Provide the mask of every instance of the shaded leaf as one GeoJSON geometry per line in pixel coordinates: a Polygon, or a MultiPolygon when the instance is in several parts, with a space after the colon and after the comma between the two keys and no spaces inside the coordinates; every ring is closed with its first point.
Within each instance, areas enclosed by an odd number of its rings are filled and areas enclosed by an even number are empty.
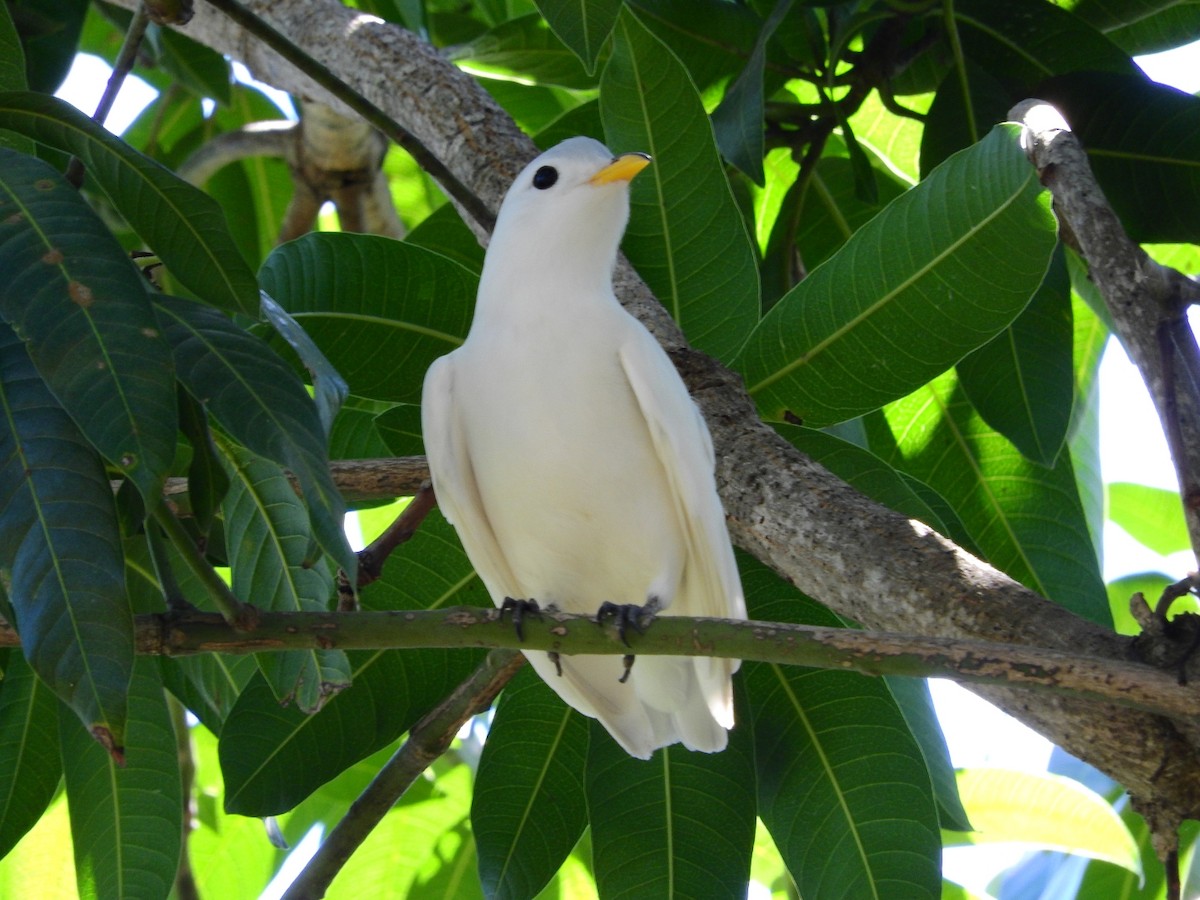
{"type": "Polygon", "coordinates": [[[1104,193],[1132,238],[1138,242],[1200,242],[1200,223],[1190,211],[1200,204],[1200,99],[1141,76],[1088,72],[1060,76],[1038,85],[1038,96],[1054,104],[1064,115],[1088,153],[1089,160],[1104,193]]]}
{"type": "Polygon", "coordinates": [[[744,894],[749,875],[755,828],[754,756],[745,705],[738,711],[740,726],[733,730],[726,750],[710,754],[690,751],[678,744],[657,750],[649,761],[631,758],[596,721],[592,721],[585,776],[596,882],[600,896],[735,897],[744,894]]]}
{"type": "Polygon", "coordinates": [[[538,0],[537,5],[550,27],[563,43],[570,47],[580,59],[587,73],[593,73],[602,48],[613,28],[622,5],[620,0],[547,0],[538,0]]]}
{"type": "Polygon", "coordinates": [[[433,360],[460,345],[469,327],[478,277],[447,258],[415,245],[374,236],[341,234],[311,234],[277,248],[259,273],[265,290],[291,313],[348,383],[353,394],[380,400],[419,402],[424,375],[433,360]]]}
{"type": "Polygon", "coordinates": [[[26,343],[30,357],[47,384],[93,445],[136,484],[147,504],[156,503],[175,451],[175,389],[169,348],[158,331],[144,283],[118,243],[77,191],[45,162],[0,147],[0,268],[7,274],[0,284],[0,313],[26,343]]]}
{"type": "Polygon", "coordinates": [[[147,241],[179,281],[206,302],[234,312],[257,315],[259,287],[231,237],[220,209],[212,199],[143,155],[61,100],[29,93],[0,92],[0,127],[13,129],[42,143],[79,157],[85,165],[90,184],[98,186],[133,228],[147,241]]]}
{"type": "Polygon", "coordinates": [[[57,90],[70,68],[76,53],[81,31],[89,4],[86,0],[64,0],[51,6],[34,0],[16,0],[7,4],[9,12],[17,24],[24,48],[24,61],[30,89],[49,95],[57,90]]]}
{"type": "MultiPolygon", "coordinates": [[[[328,611],[334,594],[333,577],[327,566],[309,559],[310,537],[307,514],[283,471],[277,466],[225,441],[218,441],[230,487],[222,503],[234,595],[268,611],[328,611]]],[[[350,666],[344,652],[334,649],[317,649],[257,654],[259,666],[280,702],[294,702],[302,711],[313,712],[350,683],[350,666]]]]}
{"type": "MultiPolygon", "coordinates": [[[[926,762],[885,682],[854,673],[746,662],[744,668],[755,738],[759,815],[771,833],[802,896],[806,898],[845,897],[938,897],[940,892],[938,818],[926,762]]],[[[760,564],[742,557],[742,578],[752,619],[800,622],[829,626],[840,624],[835,616],[801,595],[760,564]]]]}
{"type": "Polygon", "coordinates": [[[1100,0],[1079,0],[1070,7],[1072,13],[1104,33],[1111,40],[1131,55],[1154,53],[1193,42],[1200,31],[1200,6],[1189,0],[1126,0],[1118,5],[1100,0]]]}
{"type": "Polygon", "coordinates": [[[977,142],[996,124],[1007,120],[1013,101],[1011,94],[997,78],[968,58],[962,71],[951,69],[939,85],[926,117],[920,140],[920,172],[923,178],[951,155],[977,142]],[[964,79],[967,87],[967,95],[963,91],[964,79]]]}
{"type": "Polygon", "coordinates": [[[771,14],[763,25],[746,66],[736,80],[727,90],[721,103],[711,116],[715,138],[724,157],[761,187],[766,183],[763,165],[764,147],[764,89],[763,78],[767,43],[791,8],[793,0],[777,0],[771,14]]]}
{"type": "Polygon", "coordinates": [[[328,436],[332,429],[333,422],[349,393],[348,384],[324,356],[316,344],[293,317],[264,291],[261,296],[263,315],[275,330],[293,349],[307,372],[313,389],[313,396],[324,433],[328,436]]]}
{"type": "Polygon", "coordinates": [[[43,682],[37,678],[17,650],[6,651],[3,663],[3,678],[0,682],[0,858],[4,857],[39,820],[55,795],[62,770],[58,749],[58,734],[54,725],[57,715],[58,702],[43,682]]]}
{"type": "Polygon", "coordinates": [[[180,853],[184,809],[175,736],[153,659],[140,658],[135,665],[130,691],[127,757],[121,767],[87,736],[74,717],[59,715],[59,727],[75,857],[76,878],[82,894],[99,898],[166,898],[173,883],[180,853]]]}
{"type": "Polygon", "coordinates": [[[590,729],[584,717],[563,703],[528,665],[504,688],[477,769],[470,819],[479,857],[479,876],[488,897],[530,898],[553,879],[587,827],[588,817],[583,778],[590,729]]]}
{"type": "Polygon", "coordinates": [[[147,27],[146,42],[157,52],[159,65],[172,75],[175,82],[184,85],[199,97],[212,98],[226,105],[231,101],[232,72],[230,63],[218,52],[193,40],[178,31],[152,23],[147,27]]]}
{"type": "Polygon", "coordinates": [[[692,81],[702,90],[741,71],[759,32],[761,20],[748,6],[716,0],[627,0],[625,9],[634,11],[639,21],[683,63],[692,81]]]}
{"type": "MultiPolygon", "coordinates": [[[[431,649],[414,651],[350,651],[353,685],[333,698],[316,714],[308,717],[293,708],[281,708],[264,680],[255,677],[241,694],[221,733],[220,753],[226,788],[225,809],[247,815],[271,815],[289,810],[319,786],[359,760],[395,740],[466,677],[483,657],[483,653],[431,649]]],[[[426,609],[449,605],[491,603],[465,557],[451,527],[439,516],[431,513],[401,553],[392,555],[381,579],[361,594],[364,607],[377,609],[426,609]]]]}
{"type": "Polygon", "coordinates": [[[0,325],[0,493],[0,563],[12,576],[7,586],[25,656],[33,668],[72,709],[97,738],[118,749],[123,742],[127,693],[133,662],[133,622],[125,595],[122,558],[111,488],[100,460],[40,380],[21,342],[6,325],[0,325]]]}
{"type": "Polygon", "coordinates": [[[608,144],[613,151],[645,150],[655,162],[631,184],[631,217],[622,246],[627,256],[688,336],[693,345],[721,359],[731,359],[758,319],[758,281],[756,256],[724,174],[704,108],[689,77],[674,55],[625,9],[614,31],[614,52],[602,77],[601,112],[608,144]]]}
{"type": "Polygon", "coordinates": [[[175,298],[160,296],[154,302],[159,321],[174,351],[179,380],[233,438],[252,451],[293,472],[301,487],[315,534],[322,548],[353,578],[357,561],[341,529],[345,505],[329,473],[325,448],[325,438],[314,403],[293,373],[262,341],[239,328],[219,311],[175,298]]]}
{"type": "Polygon", "coordinates": [[[1001,126],[980,143],[955,155],[915,188],[900,197],[864,226],[834,255],[773,307],[740,353],[738,364],[764,415],[777,420],[788,410],[812,426],[843,421],[871,410],[918,387],[1010,324],[1040,283],[1055,242],[1055,225],[1036,175],[1017,146],[1015,126],[1001,126]],[[1001,284],[991,274],[998,265],[1007,273],[1001,284]]]}
{"type": "Polygon", "coordinates": [[[1066,440],[1071,418],[1075,380],[1073,361],[1073,330],[1070,283],[1061,246],[1054,254],[1047,275],[1024,311],[1001,334],[957,363],[958,375],[965,393],[985,421],[1014,444],[1027,458],[1044,465],[1052,466],[1066,440]]]}

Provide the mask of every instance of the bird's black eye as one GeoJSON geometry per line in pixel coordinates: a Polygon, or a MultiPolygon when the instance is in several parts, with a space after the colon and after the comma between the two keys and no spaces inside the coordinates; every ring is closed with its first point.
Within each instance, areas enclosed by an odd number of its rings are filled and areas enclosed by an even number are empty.
{"type": "Polygon", "coordinates": [[[532,180],[533,186],[539,190],[545,190],[553,186],[556,182],[558,178],[558,172],[553,166],[541,166],[535,173],[532,180]]]}

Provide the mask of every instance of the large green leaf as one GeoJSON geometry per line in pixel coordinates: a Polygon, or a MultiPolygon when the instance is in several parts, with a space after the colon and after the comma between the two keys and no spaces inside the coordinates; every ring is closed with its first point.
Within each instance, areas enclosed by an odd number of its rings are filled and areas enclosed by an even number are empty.
{"type": "MultiPolygon", "coordinates": [[[[25,71],[25,58],[18,35],[7,5],[0,12],[0,91],[26,90],[27,86],[25,71]]],[[[0,129],[0,145],[24,153],[34,153],[33,142],[25,138],[0,129]]]]}
{"type": "Polygon", "coordinates": [[[920,478],[941,493],[957,511],[976,544],[991,563],[1044,596],[1093,621],[1111,626],[1111,619],[1069,455],[1061,455],[1053,469],[1029,462],[1010,442],[987,426],[967,401],[953,372],[949,372],[867,420],[872,449],[889,463],[920,478]]]}
{"type": "Polygon", "coordinates": [[[1060,76],[1038,86],[1037,96],[1054,104],[1064,115],[1088,153],[1094,174],[1131,237],[1136,241],[1200,243],[1200,223],[1191,211],[1200,205],[1200,99],[1141,76],[1090,72],[1060,76]]]}
{"type": "Polygon", "coordinates": [[[175,450],[176,415],[174,381],[169,347],[159,333],[144,283],[115,239],[77,191],[45,162],[0,147],[0,268],[6,275],[0,282],[0,313],[24,341],[41,376],[93,445],[136,484],[147,505],[156,503],[175,450]]]}
{"type": "Polygon", "coordinates": [[[12,578],[7,587],[25,655],[36,672],[66,701],[96,737],[114,749],[122,746],[126,712],[126,698],[133,661],[133,622],[125,595],[122,557],[111,488],[101,461],[51,395],[31,363],[23,344],[7,326],[0,324],[0,498],[0,563],[12,578]]]}
{"type": "Polygon", "coordinates": [[[57,149],[76,155],[85,165],[89,182],[99,187],[117,209],[166,264],[174,277],[206,302],[232,311],[255,315],[258,308],[258,288],[254,277],[231,238],[220,207],[209,197],[132,148],[68,104],[48,96],[18,92],[0,93],[0,127],[11,129],[57,149]]]}
{"type": "MultiPolygon", "coordinates": [[[[483,652],[433,650],[350,652],[353,684],[312,716],[280,706],[264,680],[256,677],[241,694],[221,733],[220,756],[226,786],[225,809],[248,815],[270,815],[286,811],[340,771],[396,739],[465,678],[482,658],[483,652]]],[[[447,523],[433,513],[401,551],[390,558],[382,578],[362,593],[365,607],[381,609],[430,609],[454,604],[491,604],[447,523]]]]}
{"type": "Polygon", "coordinates": [[[627,0],[626,7],[635,11],[639,20],[684,64],[691,79],[704,92],[716,83],[734,76],[744,67],[761,27],[761,20],[748,5],[731,3],[720,0],[627,0]]]}
{"type": "Polygon", "coordinates": [[[477,287],[477,276],[445,257],[412,244],[373,236],[341,234],[312,234],[280,246],[268,259],[260,273],[264,289],[300,322],[349,385],[352,393],[368,398],[418,403],[425,372],[434,359],[458,347],[467,333],[477,287]]]}
{"type": "Polygon", "coordinates": [[[1069,278],[1061,246],[1054,256],[1046,277],[1023,312],[1001,334],[960,361],[957,368],[963,389],[984,420],[1011,441],[1028,459],[1052,466],[1066,440],[1072,412],[1074,384],[1072,311],[1069,278]]]}
{"type": "Polygon", "coordinates": [[[504,689],[480,759],[472,798],[471,823],[477,845],[480,878],[487,896],[498,898],[530,898],[552,880],[589,824],[583,779],[589,730],[586,718],[563,703],[528,665],[504,689]]]}
{"type": "Polygon", "coordinates": [[[296,476],[305,498],[314,533],[322,547],[353,578],[357,563],[341,528],[345,505],[329,474],[325,446],[325,436],[313,402],[291,369],[260,340],[238,327],[220,312],[188,301],[162,296],[154,301],[158,319],[174,351],[179,380],[233,438],[252,451],[284,467],[296,476]]]}
{"type": "MultiPolygon", "coordinates": [[[[234,594],[257,607],[274,611],[328,611],[334,594],[333,578],[328,566],[309,558],[310,534],[306,512],[282,469],[227,441],[218,441],[231,486],[222,503],[234,594]]],[[[258,654],[259,666],[280,702],[294,702],[303,712],[313,712],[350,683],[349,663],[344,652],[333,648],[258,654]]]]}
{"type": "Polygon", "coordinates": [[[53,799],[62,771],[58,748],[58,735],[54,724],[57,716],[57,700],[17,651],[7,651],[3,664],[3,679],[0,683],[0,858],[4,857],[40,818],[53,799]]]}
{"type": "MultiPolygon", "coordinates": [[[[940,889],[938,816],[926,761],[889,689],[881,680],[846,672],[746,663],[744,667],[754,729],[759,814],[775,841],[803,898],[938,897],[940,889]]],[[[837,625],[835,616],[801,595],[760,564],[743,560],[742,575],[750,615],[755,619],[837,625]]]]}
{"type": "Polygon", "coordinates": [[[626,9],[614,30],[614,52],[602,77],[601,113],[609,146],[615,151],[642,150],[654,157],[654,164],[632,183],[631,218],[622,247],[625,253],[695,346],[723,360],[731,359],[757,322],[759,305],[756,255],[730,190],[701,99],[681,63],[626,9]]]}
{"type": "Polygon", "coordinates": [[[72,716],[59,715],[59,727],[75,857],[76,876],[81,895],[107,900],[135,897],[151,900],[167,897],[174,883],[184,825],[184,807],[175,735],[153,659],[140,658],[135,666],[130,691],[127,757],[121,766],[95,744],[72,716]]]}
{"type": "Polygon", "coordinates": [[[51,6],[35,0],[12,0],[7,5],[10,13],[21,23],[25,63],[30,89],[48,94],[57,90],[70,68],[77,50],[82,26],[89,5],[87,0],[64,0],[51,6]]]}
{"type": "Polygon", "coordinates": [[[811,425],[831,424],[865,413],[918,387],[1008,326],[1025,305],[1041,281],[1055,242],[1055,224],[1036,174],[1016,145],[1016,126],[1000,126],[978,144],[954,156],[856,232],[838,252],[777,303],[755,331],[737,360],[751,392],[767,417],[780,419],[787,410],[811,425]]]}
{"type": "Polygon", "coordinates": [[[1110,39],[1131,55],[1154,53],[1193,42],[1200,31],[1200,6],[1192,0],[1129,0],[1116,4],[1102,0],[1054,0],[1059,5],[1069,8],[1071,13],[1104,33],[1110,39]]]}
{"type": "Polygon", "coordinates": [[[614,742],[602,726],[592,721],[585,774],[596,883],[602,897],[641,896],[706,898],[742,896],[746,889],[755,834],[755,763],[745,706],[741,705],[739,721],[724,752],[709,754],[690,751],[677,744],[656,751],[648,762],[632,758],[614,742]]]}
{"type": "Polygon", "coordinates": [[[622,5],[621,0],[537,0],[538,8],[555,34],[578,56],[588,74],[594,72],[601,49],[612,30],[622,5]]]}

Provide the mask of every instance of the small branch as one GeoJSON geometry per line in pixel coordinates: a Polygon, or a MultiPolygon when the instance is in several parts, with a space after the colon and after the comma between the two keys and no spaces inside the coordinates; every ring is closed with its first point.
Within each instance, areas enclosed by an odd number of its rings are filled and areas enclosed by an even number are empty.
{"type": "MultiPolygon", "coordinates": [[[[635,654],[707,656],[856,671],[873,676],[944,677],[963,682],[1070,693],[1187,721],[1200,717],[1200,694],[1179,684],[1172,674],[1149,665],[1023,645],[906,635],[768,622],[668,616],[657,617],[645,634],[625,634],[635,654]]],[[[219,615],[207,613],[140,614],[136,620],[136,647],[138,654],[176,656],[210,652],[239,654],[315,648],[365,649],[448,648],[497,648],[554,651],[562,654],[623,655],[629,652],[613,624],[598,624],[593,617],[548,611],[523,620],[523,641],[497,609],[461,606],[435,610],[362,611],[357,613],[252,611],[253,630],[237,630],[219,615]]],[[[0,630],[0,648],[20,644],[14,632],[0,630]]]]}
{"type": "Polygon", "coordinates": [[[489,707],[496,696],[524,663],[524,657],[514,651],[496,650],[487,656],[474,673],[411,730],[409,737],[351,806],[346,815],[334,828],[308,864],[283,896],[285,900],[307,900],[324,897],[330,884],[347,861],[417,777],[448,749],[453,739],[466,721],[489,707]]]}
{"type": "MultiPolygon", "coordinates": [[[[149,22],[149,15],[145,4],[141,4],[135,11],[104,92],[92,117],[98,123],[103,125],[127,76],[132,70],[139,49],[149,22]]],[[[77,157],[72,156],[65,174],[66,179],[77,188],[82,188],[85,171],[83,162],[77,157]]]]}
{"type": "Polygon", "coordinates": [[[410,539],[421,523],[436,504],[436,498],[431,483],[427,480],[393,523],[369,545],[358,553],[358,586],[362,588],[378,579],[382,573],[383,564],[396,548],[410,539]]]}

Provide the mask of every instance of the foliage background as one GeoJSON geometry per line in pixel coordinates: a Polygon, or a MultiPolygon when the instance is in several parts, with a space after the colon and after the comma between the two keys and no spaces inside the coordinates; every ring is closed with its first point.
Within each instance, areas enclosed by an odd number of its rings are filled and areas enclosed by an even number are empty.
{"type": "MultiPolygon", "coordinates": [[[[1107,329],[1075,261],[1056,246],[1046,198],[1008,129],[991,130],[1013,101],[1036,91],[1067,106],[1128,229],[1170,264],[1197,272],[1196,218],[1172,214],[1194,195],[1196,101],[1141,81],[1128,57],[1194,38],[1199,18],[1190,4],[1133,4],[1126,19],[1038,2],[935,5],[686,3],[380,4],[371,11],[425,34],[482,83],[542,146],[581,131],[656,155],[655,177],[639,181],[626,252],[698,347],[735,366],[783,435],[865,492],[930,524],[1059,604],[1122,630],[1127,583],[1103,590],[1098,545],[1103,512],[1092,383],[1107,329]]],[[[56,236],[84,233],[61,275],[43,278],[10,219],[0,237],[7,272],[35,272],[0,293],[12,443],[34,448],[17,412],[55,425],[32,470],[82,479],[88,490],[9,473],[11,493],[96,507],[30,515],[9,504],[2,526],[13,613],[42,680],[7,650],[0,696],[0,750],[7,756],[0,881],[15,892],[48,869],[38,854],[65,848],[67,799],[78,889],[84,894],[158,896],[172,889],[179,849],[168,836],[184,810],[175,746],[184,706],[203,723],[190,728],[197,824],[185,842],[202,896],[255,896],[282,862],[249,815],[276,815],[289,842],[338,819],[408,728],[472,669],[479,655],[447,651],[325,652],[134,662],[131,651],[92,630],[160,607],[169,570],[183,596],[209,606],[211,598],[161,514],[140,525],[166,474],[190,475],[194,515],[183,523],[204,533],[211,563],[231,563],[234,593],[270,609],[320,608],[332,593],[331,559],[350,565],[321,457],[348,458],[418,453],[413,411],[425,365],[465,334],[480,250],[429,180],[397,149],[385,161],[408,241],[318,234],[272,251],[291,187],[278,161],[257,159],[230,166],[206,185],[219,210],[43,96],[3,94],[0,117],[16,154],[0,160],[5,188],[56,236]],[[256,281],[304,326],[351,392],[331,428],[306,397],[289,351],[257,319],[256,281]],[[21,553],[30,521],[46,521],[50,559],[101,558],[111,586],[98,608],[79,599],[94,572],[66,573],[48,626],[20,607],[22,573],[45,573],[21,553]],[[120,250],[146,243],[165,261],[167,287],[198,302],[151,297],[120,250]],[[92,312],[71,286],[110,278],[125,306],[92,312]],[[119,769],[78,723],[125,731],[126,764],[119,769]],[[89,207],[57,175],[65,151],[85,158],[89,207]],[[87,350],[112,358],[115,389],[86,376],[87,350]],[[100,551],[54,543],[85,520],[100,551]],[[302,503],[281,476],[281,465],[306,478],[302,503]],[[123,475],[130,489],[107,501],[107,477],[123,475]],[[99,664],[90,694],[71,687],[99,664]]],[[[955,895],[937,876],[939,839],[972,840],[927,698],[913,683],[746,664],[734,745],[718,758],[668,751],[646,768],[627,759],[526,672],[503,694],[486,750],[469,736],[412,788],[335,883],[334,894],[536,893],[664,893],[664,871],[680,895],[738,894],[750,876],[783,896],[797,884],[805,897],[955,895]]],[[[1053,824],[1036,841],[1080,854],[1068,864],[1014,875],[1064,896],[1113,896],[1113,882],[1158,897],[1162,875],[1137,816],[1118,828],[1119,787],[1097,783],[1091,795],[1052,779],[979,772],[957,778],[972,825],[995,836],[1032,836],[1021,806],[1053,824]]],[[[279,114],[259,91],[231,81],[226,60],[166,29],[152,33],[139,72],[162,92],[123,137],[143,154],[173,169],[214,134],[279,114]]],[[[390,609],[487,602],[448,527],[433,518],[363,597],[366,607],[390,609]]],[[[68,27],[37,31],[36,9],[9,3],[29,65],[3,86],[50,92],[78,48],[113,59],[126,15],[80,2],[68,27]]],[[[1115,490],[1107,513],[1161,550],[1187,545],[1160,493],[1131,484],[1115,490]]],[[[746,556],[742,571],[755,618],[826,623],[837,619],[746,556]]]]}

